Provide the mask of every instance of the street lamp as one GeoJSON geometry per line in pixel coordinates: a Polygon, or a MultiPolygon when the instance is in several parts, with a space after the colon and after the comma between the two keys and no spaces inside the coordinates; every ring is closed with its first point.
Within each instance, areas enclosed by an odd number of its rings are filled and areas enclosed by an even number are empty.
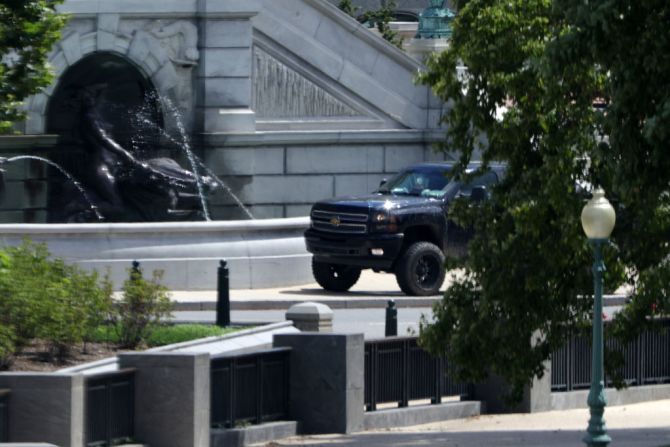
{"type": "Polygon", "coordinates": [[[589,446],[607,446],[612,439],[607,435],[607,429],[603,415],[606,404],[606,399],[604,391],[603,352],[602,288],[602,275],[605,270],[605,266],[602,257],[602,247],[607,241],[614,227],[616,218],[615,212],[612,206],[606,198],[603,188],[598,188],[593,192],[593,196],[584,207],[581,214],[582,227],[594,249],[595,260],[593,265],[594,285],[593,336],[592,345],[592,379],[587,402],[590,409],[590,417],[586,435],[582,440],[589,446]]]}

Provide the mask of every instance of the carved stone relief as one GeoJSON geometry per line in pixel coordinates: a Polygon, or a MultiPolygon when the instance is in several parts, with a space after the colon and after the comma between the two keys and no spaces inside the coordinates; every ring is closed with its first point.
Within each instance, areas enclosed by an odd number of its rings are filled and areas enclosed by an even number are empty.
{"type": "Polygon", "coordinates": [[[192,123],[195,98],[193,86],[193,69],[198,63],[200,56],[197,48],[198,42],[198,29],[193,23],[183,20],[179,20],[168,23],[162,20],[157,20],[147,23],[142,30],[153,37],[163,48],[173,65],[177,75],[178,83],[174,88],[175,97],[178,107],[182,112],[186,127],[192,129],[192,123]]]}
{"type": "Polygon", "coordinates": [[[272,56],[255,45],[253,53],[254,72],[253,83],[253,109],[258,117],[265,118],[297,119],[327,117],[352,117],[363,115],[304,76],[272,56]]]}
{"type": "Polygon", "coordinates": [[[197,49],[198,31],[196,26],[188,21],[180,20],[167,24],[160,20],[149,22],[144,29],[157,38],[168,53],[172,62],[178,65],[185,66],[192,66],[196,65],[199,59],[199,53],[197,49]]]}

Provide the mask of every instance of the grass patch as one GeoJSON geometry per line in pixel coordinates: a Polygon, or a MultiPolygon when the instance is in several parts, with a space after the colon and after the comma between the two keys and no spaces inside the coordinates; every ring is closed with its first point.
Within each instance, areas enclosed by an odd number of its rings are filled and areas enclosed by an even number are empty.
{"type": "MultiPolygon", "coordinates": [[[[146,342],[146,347],[152,347],[161,346],[193,340],[213,336],[220,336],[240,330],[239,328],[222,328],[216,325],[198,324],[178,324],[174,325],[162,325],[157,327],[152,330],[146,342]]],[[[115,327],[108,325],[104,325],[98,327],[93,336],[93,342],[104,343],[119,344],[119,339],[118,332],[115,327]]]]}

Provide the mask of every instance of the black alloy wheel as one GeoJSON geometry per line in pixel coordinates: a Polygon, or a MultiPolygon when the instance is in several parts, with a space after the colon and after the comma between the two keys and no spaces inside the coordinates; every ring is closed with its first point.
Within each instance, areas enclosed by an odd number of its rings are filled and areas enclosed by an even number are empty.
{"type": "Polygon", "coordinates": [[[397,281],[401,289],[405,294],[413,296],[428,296],[438,294],[444,280],[446,271],[444,267],[445,257],[441,250],[436,245],[429,242],[416,242],[408,247],[401,257],[396,267],[395,273],[397,281]]]}

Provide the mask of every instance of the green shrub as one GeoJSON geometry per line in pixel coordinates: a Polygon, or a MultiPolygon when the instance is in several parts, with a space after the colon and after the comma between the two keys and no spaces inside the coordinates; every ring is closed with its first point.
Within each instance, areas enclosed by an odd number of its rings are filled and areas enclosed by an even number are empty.
{"type": "Polygon", "coordinates": [[[0,315],[2,315],[3,323],[12,327],[15,333],[17,346],[19,348],[35,336],[44,314],[48,312],[48,308],[43,299],[43,293],[47,289],[49,280],[48,275],[49,270],[46,261],[48,253],[44,246],[33,244],[26,240],[20,246],[5,248],[1,255],[2,268],[0,272],[0,292],[2,296],[0,303],[0,315]]]}
{"type": "Polygon", "coordinates": [[[15,336],[14,332],[12,328],[3,324],[0,324],[0,370],[4,370],[11,366],[15,352],[15,336]]]}
{"type": "Polygon", "coordinates": [[[164,319],[170,315],[172,306],[167,289],[159,283],[162,276],[162,271],[154,271],[151,280],[146,280],[138,263],[129,271],[129,279],[125,281],[122,290],[122,298],[115,304],[111,319],[117,329],[119,342],[122,348],[134,349],[147,340],[151,333],[164,319]]]}
{"type": "Polygon", "coordinates": [[[48,342],[52,353],[57,359],[62,359],[68,355],[69,350],[74,344],[90,340],[92,333],[104,320],[111,306],[111,287],[106,286],[100,287],[97,272],[89,273],[83,271],[75,266],[65,265],[60,259],[52,262],[52,281],[44,299],[50,306],[49,312],[43,316],[42,321],[36,332],[36,336],[48,342]]]}
{"type": "Polygon", "coordinates": [[[57,258],[52,259],[45,244],[39,244],[24,240],[20,246],[6,248],[0,254],[0,323],[12,328],[15,335],[16,348],[19,349],[33,338],[39,338],[47,342],[51,354],[61,360],[67,356],[72,345],[85,341],[90,337],[93,330],[102,323],[110,308],[111,302],[111,287],[107,280],[100,281],[97,272],[88,273],[77,266],[65,264],[64,260],[57,258]]]}

